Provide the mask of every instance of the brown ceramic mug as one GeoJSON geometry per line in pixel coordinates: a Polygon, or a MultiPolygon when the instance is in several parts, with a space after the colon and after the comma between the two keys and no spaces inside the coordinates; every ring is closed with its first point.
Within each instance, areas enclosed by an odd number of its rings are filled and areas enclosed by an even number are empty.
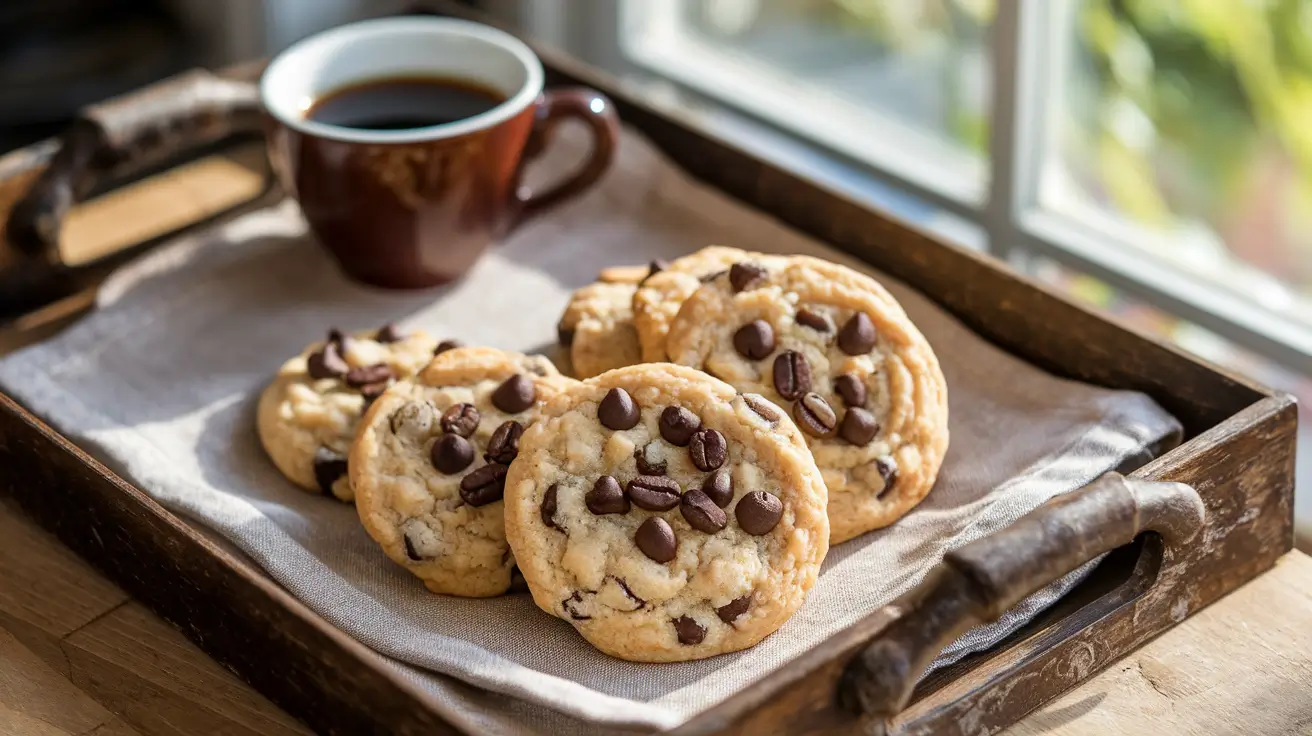
{"type": "Polygon", "coordinates": [[[361,22],[337,28],[292,45],[271,62],[260,81],[261,104],[270,116],[269,155],[284,186],[298,201],[311,230],[351,277],[368,284],[393,288],[418,288],[444,283],[464,274],[493,240],[527,218],[587,189],[610,165],[620,130],[610,100],[588,88],[544,91],[542,64],[527,46],[509,34],[469,21],[426,17],[402,17],[361,22]],[[425,127],[383,130],[341,126],[318,121],[308,114],[319,100],[337,91],[374,81],[419,77],[452,80],[494,92],[504,100],[490,109],[459,120],[425,127]],[[579,119],[592,131],[592,154],[573,174],[543,192],[526,192],[520,185],[525,165],[543,149],[553,126],[568,118],[579,119]]]}

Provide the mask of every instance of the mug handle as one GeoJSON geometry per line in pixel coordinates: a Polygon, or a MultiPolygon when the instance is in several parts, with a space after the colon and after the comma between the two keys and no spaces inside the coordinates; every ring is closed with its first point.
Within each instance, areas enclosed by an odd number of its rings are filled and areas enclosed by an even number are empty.
{"type": "Polygon", "coordinates": [[[512,228],[581,193],[597,181],[611,164],[620,134],[620,123],[612,102],[598,91],[582,87],[549,90],[537,99],[534,123],[520,165],[517,180],[521,180],[526,165],[541,155],[551,140],[555,127],[566,118],[578,119],[589,128],[592,139],[592,150],[583,165],[560,181],[540,192],[535,192],[522,185],[518,185],[514,195],[519,205],[512,228]]]}

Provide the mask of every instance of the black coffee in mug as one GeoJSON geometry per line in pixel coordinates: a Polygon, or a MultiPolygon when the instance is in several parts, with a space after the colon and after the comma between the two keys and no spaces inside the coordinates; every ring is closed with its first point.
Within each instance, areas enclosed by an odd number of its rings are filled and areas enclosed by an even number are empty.
{"type": "Polygon", "coordinates": [[[372,80],[338,89],[317,100],[305,114],[308,119],[325,124],[367,130],[400,130],[426,127],[455,122],[487,112],[505,101],[505,96],[490,88],[473,81],[441,77],[418,76],[414,77],[397,77],[372,80]]]}

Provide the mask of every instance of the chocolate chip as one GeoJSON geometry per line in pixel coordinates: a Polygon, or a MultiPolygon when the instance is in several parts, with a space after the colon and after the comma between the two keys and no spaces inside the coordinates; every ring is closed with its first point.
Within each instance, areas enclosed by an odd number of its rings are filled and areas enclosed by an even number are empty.
{"type": "Polygon", "coordinates": [[[347,458],[325,446],[320,446],[313,455],[312,466],[317,486],[324,495],[333,496],[332,487],[348,471],[347,458]]]}
{"type": "Polygon", "coordinates": [[[441,416],[440,423],[443,432],[454,434],[463,437],[469,437],[475,432],[481,420],[481,415],[477,408],[471,404],[461,403],[452,406],[445,410],[441,416]]]}
{"type": "Polygon", "coordinates": [[[781,419],[783,415],[779,409],[772,403],[758,394],[746,393],[742,395],[744,401],[750,409],[763,419],[772,424],[776,424],[781,419]]]}
{"type": "Polygon", "coordinates": [[[839,374],[834,383],[835,390],[842,398],[845,404],[851,407],[864,407],[867,399],[867,391],[865,383],[857,376],[851,373],[839,374]]]}
{"type": "Polygon", "coordinates": [[[634,454],[635,461],[638,471],[642,475],[664,475],[667,471],[667,462],[660,454],[662,446],[655,442],[651,442],[643,446],[635,449],[634,454]]]}
{"type": "Polygon", "coordinates": [[[519,441],[524,431],[523,426],[516,421],[510,420],[498,426],[491,436],[484,457],[487,462],[506,464],[512,463],[518,453],[519,447],[519,441]]]}
{"type": "Polygon", "coordinates": [[[673,530],[663,518],[654,516],[646,519],[638,528],[635,534],[635,542],[638,547],[646,556],[655,561],[662,563],[668,562],[676,557],[677,547],[677,539],[673,530]]]}
{"type": "Polygon", "coordinates": [[[720,467],[725,461],[727,454],[727,442],[721,433],[713,429],[702,429],[693,434],[689,444],[689,452],[694,465],[703,471],[711,471],[720,467]]]}
{"type": "Polygon", "coordinates": [[[773,364],[773,382],[776,390],[782,398],[792,401],[797,399],[811,390],[812,382],[811,370],[808,361],[801,353],[791,350],[787,350],[778,355],[773,364]]]}
{"type": "Polygon", "coordinates": [[[340,355],[338,343],[326,343],[323,348],[310,355],[307,360],[307,372],[312,379],[318,380],[330,378],[339,378],[345,376],[351,368],[340,355]]]}
{"type": "Polygon", "coordinates": [[[443,353],[463,346],[463,343],[458,340],[448,339],[440,342],[436,347],[434,351],[434,356],[439,355],[443,353]]]}
{"type": "Polygon", "coordinates": [[[521,374],[515,374],[503,382],[493,393],[491,399],[495,407],[506,413],[517,413],[528,409],[534,402],[536,398],[536,389],[531,380],[521,374]]]}
{"type": "Polygon", "coordinates": [[[558,343],[563,347],[567,348],[572,345],[575,335],[575,330],[558,325],[557,331],[558,343]]]}
{"type": "Polygon", "coordinates": [[[862,312],[856,312],[844,325],[838,335],[837,342],[841,350],[850,355],[859,355],[867,353],[874,347],[877,335],[874,325],[868,316],[862,312]]]}
{"type": "Polygon", "coordinates": [[[396,377],[392,368],[383,362],[369,366],[352,368],[346,374],[344,380],[350,387],[357,388],[370,384],[384,383],[396,377]]]}
{"type": "Polygon", "coordinates": [[[846,412],[839,429],[839,435],[845,440],[854,445],[864,445],[871,441],[880,430],[880,426],[871,413],[863,408],[853,407],[846,412]]]}
{"type": "Polygon", "coordinates": [[[582,596],[580,592],[576,590],[567,598],[562,601],[562,609],[569,615],[572,620],[590,620],[592,617],[581,612],[577,604],[582,603],[582,596]]]}
{"type": "Polygon", "coordinates": [[[390,385],[390,381],[382,381],[380,382],[367,384],[359,387],[359,391],[366,402],[366,405],[370,403],[383,393],[390,385]]]}
{"type": "Polygon", "coordinates": [[[718,617],[726,624],[731,624],[739,617],[747,611],[751,602],[751,593],[736,599],[725,605],[715,609],[718,617]]]}
{"type": "Polygon", "coordinates": [[[556,529],[561,529],[554,520],[554,516],[557,510],[557,504],[558,484],[553,484],[545,492],[540,508],[540,516],[545,526],[556,529]]]}
{"type": "Polygon", "coordinates": [[[375,340],[380,343],[388,344],[397,342],[404,339],[408,336],[399,330],[395,325],[389,323],[380,328],[375,335],[375,340]]]}
{"type": "Polygon", "coordinates": [[[598,418],[602,425],[613,430],[626,430],[635,426],[640,418],[639,408],[626,390],[617,387],[609,390],[598,406],[598,418]]]}
{"type": "Polygon", "coordinates": [[[793,415],[799,427],[808,434],[818,438],[825,438],[833,435],[837,425],[837,419],[836,414],[825,399],[816,393],[808,393],[793,405],[793,415]]]}
{"type": "Polygon", "coordinates": [[[433,444],[430,450],[430,460],[434,467],[441,472],[448,475],[460,472],[470,465],[474,458],[474,449],[471,443],[462,436],[454,434],[443,434],[433,444]]]}
{"type": "Polygon", "coordinates": [[[649,269],[648,274],[644,277],[643,281],[658,273],[668,270],[670,266],[669,262],[663,259],[653,259],[649,264],[649,269]]]}
{"type": "Polygon", "coordinates": [[[719,508],[726,508],[733,499],[733,482],[731,474],[727,469],[721,469],[708,476],[700,491],[710,498],[719,508]]]}
{"type": "Polygon", "coordinates": [[[602,475],[594,484],[593,488],[584,495],[585,505],[594,515],[617,514],[626,514],[630,509],[630,500],[625,494],[619,483],[614,477],[607,475],[602,475]]]}
{"type": "Polygon", "coordinates": [[[781,518],[783,509],[780,500],[773,495],[762,491],[754,491],[745,495],[735,506],[735,515],[740,527],[749,534],[756,536],[761,536],[769,532],[777,525],[781,518]]]}
{"type": "Polygon", "coordinates": [[[646,605],[647,601],[636,595],[631,589],[625,580],[622,578],[611,576],[629,599],[635,602],[641,607],[646,605]]]}
{"type": "Polygon", "coordinates": [[[327,343],[338,345],[339,350],[343,345],[343,343],[346,338],[344,334],[340,329],[333,327],[328,330],[327,337],[327,343]]]}
{"type": "Polygon", "coordinates": [[[723,269],[703,276],[699,279],[703,283],[708,283],[714,281],[727,272],[727,269],[723,269]]]}
{"type": "Polygon", "coordinates": [[[408,532],[403,535],[403,540],[407,557],[413,561],[421,561],[425,558],[418,553],[410,537],[408,532]]]}
{"type": "Polygon", "coordinates": [[[677,482],[665,476],[642,475],[630,480],[626,487],[628,497],[636,505],[641,508],[652,511],[663,511],[671,509],[679,504],[681,489],[677,482]]]}
{"type": "Polygon", "coordinates": [[[773,350],[775,346],[775,339],[773,330],[770,324],[763,320],[755,320],[739,328],[733,335],[733,343],[737,352],[743,356],[753,360],[759,360],[768,356],[773,350]]]}
{"type": "Polygon", "coordinates": [[[666,441],[677,446],[683,447],[688,445],[693,435],[701,427],[701,419],[687,408],[671,406],[663,410],[658,423],[660,434],[666,441]]]}
{"type": "Polygon", "coordinates": [[[677,636],[679,643],[686,645],[694,645],[699,644],[704,640],[707,629],[692,618],[686,615],[672,620],[677,636]]]}
{"type": "Polygon", "coordinates": [[[478,468],[467,475],[461,481],[459,491],[462,499],[470,506],[478,507],[503,499],[507,466],[499,464],[488,464],[478,468]]]}
{"type": "Polygon", "coordinates": [[[702,490],[693,489],[684,494],[680,502],[680,509],[681,513],[690,526],[699,531],[709,534],[713,534],[724,528],[727,523],[727,514],[706,494],[702,490]]]}
{"type": "Polygon", "coordinates": [[[877,494],[876,498],[882,498],[883,495],[892,490],[896,482],[898,474],[896,466],[890,461],[881,457],[876,462],[876,468],[884,481],[884,488],[877,494]]]}
{"type": "Polygon", "coordinates": [[[753,287],[768,276],[767,270],[756,262],[744,261],[733,264],[729,271],[729,279],[734,292],[741,292],[753,287]]]}
{"type": "Polygon", "coordinates": [[[824,315],[817,313],[805,308],[800,308],[795,317],[795,321],[799,324],[817,331],[827,333],[832,329],[830,323],[824,315]]]}

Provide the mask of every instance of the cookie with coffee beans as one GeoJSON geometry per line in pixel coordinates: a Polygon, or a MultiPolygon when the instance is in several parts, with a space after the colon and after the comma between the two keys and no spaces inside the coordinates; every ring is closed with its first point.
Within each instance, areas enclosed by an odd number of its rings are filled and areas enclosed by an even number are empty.
{"type": "Polygon", "coordinates": [[[389,324],[377,330],[347,335],[338,330],[330,330],[326,341],[313,343],[299,355],[287,361],[260,397],[257,413],[257,430],[264,449],[283,474],[301,488],[349,502],[354,498],[346,473],[347,455],[359,421],[369,403],[395,381],[412,376],[432,359],[438,341],[421,331],[407,332],[389,324]]]}
{"type": "Polygon", "coordinates": [[[670,261],[639,284],[632,298],[633,323],[637,331],[641,352],[642,362],[663,362],[667,360],[664,344],[669,324],[677,313],[684,299],[699,287],[702,279],[727,269],[734,263],[747,259],[750,254],[740,249],[713,245],[670,261]]]}
{"type": "Polygon", "coordinates": [[[539,405],[573,380],[562,377],[547,358],[479,347],[445,350],[413,378],[393,385],[373,403],[362,422],[350,455],[350,479],[356,493],[356,506],[364,527],[390,558],[421,579],[432,592],[473,597],[504,594],[510,584],[514,561],[504,537],[502,495],[508,466],[516,458],[522,433],[537,419],[539,405]]]}
{"type": "Polygon", "coordinates": [[[536,604],[573,625],[585,639],[603,652],[628,660],[654,662],[692,660],[747,648],[777,630],[799,607],[815,580],[829,544],[825,486],[801,434],[783,411],[758,395],[744,394],[702,372],[668,364],[642,364],[610,371],[566,389],[545,404],[540,420],[525,432],[506,480],[506,534],[536,604]]]}
{"type": "Polygon", "coordinates": [[[751,260],[733,265],[727,272],[703,285],[685,301],[671,326],[666,345],[672,361],[705,370],[743,391],[760,393],[789,412],[805,435],[829,489],[829,514],[834,544],[892,523],[921,501],[932,487],[948,445],[946,385],[935,354],[895,300],[875,279],[821,259],[797,256],[781,264],[751,260]]]}
{"type": "Polygon", "coordinates": [[[597,282],[575,291],[558,324],[558,337],[561,347],[568,351],[574,375],[580,378],[590,377],[611,369],[640,362],[640,354],[637,334],[633,325],[631,304],[636,284],[631,282],[597,282]]]}

